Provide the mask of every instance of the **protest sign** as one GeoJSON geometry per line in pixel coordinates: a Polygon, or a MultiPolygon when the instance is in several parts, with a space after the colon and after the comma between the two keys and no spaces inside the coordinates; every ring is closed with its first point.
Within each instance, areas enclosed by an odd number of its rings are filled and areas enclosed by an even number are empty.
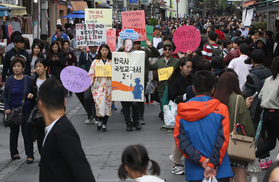
{"type": "Polygon", "coordinates": [[[106,43],[106,28],[105,24],[97,23],[95,24],[76,24],[76,32],[77,46],[98,46],[102,44],[106,43]]]}
{"type": "Polygon", "coordinates": [[[188,50],[193,51],[194,51],[198,48],[201,41],[201,37],[199,32],[194,26],[190,26],[184,26],[180,27],[174,32],[173,41],[176,47],[174,53],[178,53],[180,51],[183,53],[187,53],[188,50]]]}
{"type": "Polygon", "coordinates": [[[91,79],[89,75],[85,70],[75,66],[67,66],[62,70],[60,74],[60,78],[64,87],[68,90],[72,92],[77,93],[83,92],[89,87],[91,83],[91,79]]]}
{"type": "Polygon", "coordinates": [[[112,100],[115,101],[144,102],[144,79],[145,67],[144,69],[145,63],[145,53],[146,52],[142,51],[129,52],[131,53],[123,52],[113,52],[112,55],[112,100]]]}
{"type": "Polygon", "coordinates": [[[111,71],[112,68],[111,65],[96,65],[95,68],[95,76],[98,77],[111,77],[112,74],[111,71]]]}
{"type": "Polygon", "coordinates": [[[132,41],[136,41],[134,40],[138,39],[139,35],[138,33],[133,30],[135,29],[125,29],[123,32],[123,30],[119,33],[119,37],[123,40],[127,39],[131,39],[132,41]]]}
{"type": "MultiPolygon", "coordinates": [[[[153,26],[146,26],[146,30],[147,40],[148,38],[151,42],[152,45],[153,41],[153,26]]],[[[141,41],[141,47],[147,47],[147,46],[145,41],[141,41]]]]}
{"type": "Polygon", "coordinates": [[[123,30],[126,29],[135,29],[133,30],[139,34],[139,35],[138,39],[135,41],[141,41],[146,40],[146,32],[145,15],[144,10],[140,10],[136,11],[127,11],[121,12],[122,20],[122,24],[123,30]]]}
{"type": "Polygon", "coordinates": [[[109,29],[111,30],[107,30],[107,35],[106,33],[107,39],[107,43],[111,51],[112,52],[116,51],[116,30],[114,29],[109,29]]]}
{"type": "Polygon", "coordinates": [[[158,73],[159,81],[161,81],[168,80],[168,79],[171,75],[173,72],[173,67],[170,67],[166,68],[158,69],[158,73]]]}
{"type": "Polygon", "coordinates": [[[101,23],[105,23],[107,29],[112,29],[112,9],[99,9],[89,8],[85,8],[85,23],[88,24],[101,23]]]}

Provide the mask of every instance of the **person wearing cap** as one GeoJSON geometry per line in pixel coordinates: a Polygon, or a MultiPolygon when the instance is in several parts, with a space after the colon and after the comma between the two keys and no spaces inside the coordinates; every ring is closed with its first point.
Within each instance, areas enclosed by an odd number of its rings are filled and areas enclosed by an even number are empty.
{"type": "Polygon", "coordinates": [[[47,42],[48,35],[46,34],[41,34],[40,36],[41,40],[45,42],[45,53],[48,53],[50,48],[51,43],[49,42],[47,42]]]}
{"type": "MultiPolygon", "coordinates": [[[[165,42],[163,46],[163,57],[162,57],[157,61],[153,64],[152,64],[147,60],[145,61],[145,65],[149,70],[153,71],[164,68],[170,67],[174,67],[177,63],[179,60],[175,58],[172,57],[173,49],[173,44],[169,42],[165,42]]],[[[165,88],[168,84],[168,80],[158,81],[158,94],[159,100],[163,97],[165,88]]]]}
{"type": "Polygon", "coordinates": [[[156,48],[158,44],[158,43],[162,41],[161,30],[161,26],[160,25],[157,25],[154,27],[154,31],[155,35],[153,37],[153,46],[156,48]]]}
{"type": "Polygon", "coordinates": [[[265,37],[261,37],[259,38],[258,38],[256,42],[256,46],[255,49],[259,49],[263,51],[265,54],[265,58],[263,64],[265,66],[270,68],[271,66],[271,64],[273,56],[271,52],[269,52],[269,51],[266,44],[266,39],[265,37]]]}
{"type": "Polygon", "coordinates": [[[166,24],[163,24],[162,27],[162,34],[167,35],[171,35],[171,31],[170,30],[166,24]]]}

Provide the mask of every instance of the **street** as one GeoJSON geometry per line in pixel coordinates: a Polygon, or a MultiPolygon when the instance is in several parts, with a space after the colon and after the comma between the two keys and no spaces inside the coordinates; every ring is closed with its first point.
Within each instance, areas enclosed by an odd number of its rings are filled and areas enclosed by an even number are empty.
{"type": "MultiPolygon", "coordinates": [[[[120,112],[121,106],[120,102],[116,102],[117,111],[112,111],[112,115],[109,119],[107,124],[108,132],[97,131],[96,125],[92,124],[87,125],[84,123],[86,116],[84,109],[79,102],[76,96],[74,95],[71,97],[67,97],[66,112],[79,134],[84,151],[93,171],[96,181],[101,182],[115,182],[120,181],[117,175],[117,170],[121,163],[121,154],[124,148],[130,144],[143,144],[148,150],[150,159],[157,161],[161,168],[161,173],[160,177],[168,182],[181,182],[185,181],[184,175],[175,175],[171,173],[172,163],[169,159],[169,155],[171,154],[174,140],[172,134],[165,131],[160,131],[160,128],[163,122],[158,118],[159,108],[159,104],[155,102],[149,105],[145,105],[145,119],[146,125],[142,126],[142,131],[135,131],[135,127],[132,132],[127,132],[123,116],[120,112]]],[[[33,164],[26,164],[26,160],[24,150],[21,132],[19,136],[19,144],[18,148],[20,152],[21,159],[13,161],[11,160],[9,152],[9,128],[5,128],[1,123],[0,128],[0,135],[1,139],[0,144],[0,182],[35,182],[39,181],[39,168],[38,164],[40,157],[34,141],[35,160],[33,164]]],[[[277,154],[278,146],[271,153],[271,159],[274,160],[277,154]]],[[[265,171],[258,175],[258,182],[262,181],[265,171]]],[[[3,117],[1,113],[0,115],[1,119],[3,117]]]]}

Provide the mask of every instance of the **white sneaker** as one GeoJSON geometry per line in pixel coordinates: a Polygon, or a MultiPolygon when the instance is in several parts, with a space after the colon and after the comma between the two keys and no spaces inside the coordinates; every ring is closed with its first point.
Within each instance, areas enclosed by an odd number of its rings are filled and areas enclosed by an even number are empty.
{"type": "Polygon", "coordinates": [[[178,175],[184,175],[185,174],[184,167],[183,165],[177,165],[172,168],[172,173],[178,175]]]}
{"type": "Polygon", "coordinates": [[[173,163],[173,155],[170,155],[169,158],[173,163]]]}
{"type": "Polygon", "coordinates": [[[94,118],[93,117],[93,121],[96,126],[99,122],[94,118]]]}
{"type": "Polygon", "coordinates": [[[90,124],[91,123],[90,119],[86,119],[85,122],[85,124],[90,124]]]}

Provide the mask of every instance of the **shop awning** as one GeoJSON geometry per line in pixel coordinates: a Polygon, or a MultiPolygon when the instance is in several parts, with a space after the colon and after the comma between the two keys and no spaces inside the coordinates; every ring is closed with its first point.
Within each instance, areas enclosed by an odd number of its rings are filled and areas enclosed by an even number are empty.
{"type": "Polygon", "coordinates": [[[9,4],[6,4],[0,3],[0,6],[3,6],[8,8],[10,12],[10,15],[14,16],[15,15],[23,15],[27,14],[26,9],[26,7],[13,5],[9,4]]]}
{"type": "Polygon", "coordinates": [[[251,0],[253,1],[245,2],[244,1],[243,7],[246,7],[254,4],[255,2],[255,0],[251,0]]]}
{"type": "Polygon", "coordinates": [[[85,11],[85,8],[88,8],[87,3],[88,2],[80,1],[71,1],[70,3],[72,4],[72,8],[71,11],[76,11],[80,10],[85,11]]]}
{"type": "Polygon", "coordinates": [[[8,8],[4,6],[1,6],[0,4],[0,17],[7,16],[9,16],[9,8],[8,8]]]}

